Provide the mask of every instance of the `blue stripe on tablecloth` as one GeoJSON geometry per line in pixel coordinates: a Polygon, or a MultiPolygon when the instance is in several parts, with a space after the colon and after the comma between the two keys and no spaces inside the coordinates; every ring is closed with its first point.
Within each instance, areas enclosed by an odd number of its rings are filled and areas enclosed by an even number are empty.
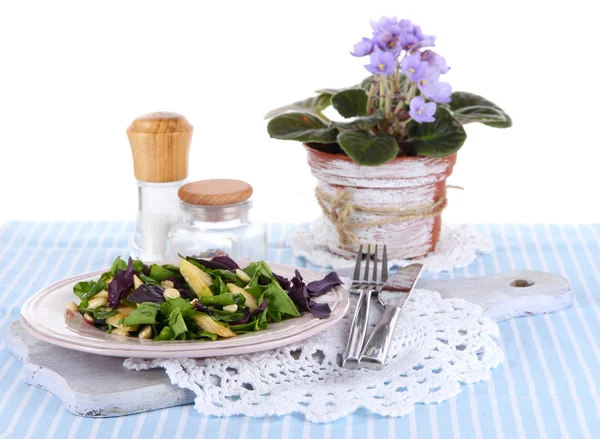
{"type": "MultiPolygon", "coordinates": [[[[223,419],[200,416],[190,405],[113,419],[76,418],[63,408],[57,399],[20,381],[21,365],[7,352],[3,338],[10,324],[18,319],[18,309],[29,296],[47,284],[71,275],[107,266],[116,256],[125,252],[133,227],[132,223],[99,221],[95,222],[12,222],[0,227],[0,386],[0,437],[145,438],[159,437],[254,438],[354,438],[431,437],[437,438],[550,437],[600,437],[600,426],[598,388],[600,384],[600,302],[600,225],[482,225],[477,228],[492,237],[497,249],[495,253],[481,257],[466,269],[436,275],[442,278],[477,276],[515,269],[529,269],[555,272],[569,278],[575,293],[575,307],[550,315],[500,322],[501,340],[507,356],[506,362],[495,370],[491,381],[463,386],[463,390],[456,398],[438,405],[416,406],[414,413],[399,419],[385,418],[360,410],[352,416],[328,424],[310,424],[300,415],[256,419],[238,416],[223,419]]],[[[267,226],[269,237],[268,260],[301,266],[302,262],[293,258],[285,239],[299,227],[306,228],[308,224],[272,224],[267,226]]]]}

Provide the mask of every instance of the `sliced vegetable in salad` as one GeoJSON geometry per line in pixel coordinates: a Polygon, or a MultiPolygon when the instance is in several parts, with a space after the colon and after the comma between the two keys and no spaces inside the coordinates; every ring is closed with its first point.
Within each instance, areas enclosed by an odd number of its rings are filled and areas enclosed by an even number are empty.
{"type": "Polygon", "coordinates": [[[215,340],[219,337],[226,338],[267,328],[268,324],[299,316],[304,312],[310,312],[318,318],[328,318],[332,311],[327,304],[314,302],[312,298],[326,293],[342,282],[334,271],[321,280],[306,284],[297,270],[291,281],[274,273],[264,261],[253,262],[243,269],[234,261],[226,256],[218,256],[208,260],[181,256],[179,266],[167,264],[161,265],[153,264],[149,266],[138,260],[129,259],[127,263],[120,258],[115,260],[108,271],[103,273],[97,281],[83,281],[74,285],[73,291],[80,299],[79,306],[71,301],[67,306],[67,315],[81,314],[87,323],[100,327],[112,334],[158,340],[215,340]]]}

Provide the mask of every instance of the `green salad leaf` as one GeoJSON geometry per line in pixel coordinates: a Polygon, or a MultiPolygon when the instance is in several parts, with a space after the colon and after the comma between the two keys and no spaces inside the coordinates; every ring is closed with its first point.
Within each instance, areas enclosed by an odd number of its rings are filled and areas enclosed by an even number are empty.
{"type": "Polygon", "coordinates": [[[161,307],[158,304],[150,302],[145,302],[141,304],[134,310],[124,319],[123,324],[129,326],[133,326],[143,324],[147,325],[149,324],[153,325],[158,323],[157,320],[157,315],[161,307]]]}
{"type": "Polygon", "coordinates": [[[165,268],[165,266],[160,266],[156,264],[150,265],[150,272],[149,277],[159,282],[170,279],[183,279],[183,278],[178,270],[176,271],[165,268]]]}
{"type": "Polygon", "coordinates": [[[81,281],[77,283],[76,283],[73,288],[74,294],[75,294],[81,299],[83,295],[90,291],[96,282],[94,281],[81,281]]]}
{"type": "MultiPolygon", "coordinates": [[[[156,303],[146,301],[147,297],[135,297],[139,304],[128,299],[135,286],[125,285],[118,305],[130,305],[133,309],[119,322],[125,326],[135,327],[150,325],[156,340],[215,340],[219,337],[230,337],[267,328],[269,323],[278,322],[287,318],[300,316],[300,311],[290,296],[289,287],[282,286],[265,261],[252,262],[243,270],[251,281],[241,280],[234,270],[237,266],[236,262],[224,256],[218,261],[208,261],[189,257],[185,259],[210,276],[212,282],[209,288],[212,296],[201,296],[192,300],[189,295],[190,287],[181,274],[179,267],[168,264],[147,266],[140,260],[132,261],[134,273],[143,283],[159,285],[163,280],[173,280],[174,288],[180,291],[181,297],[165,298],[160,294],[156,303]],[[232,283],[240,288],[232,288],[232,283]]],[[[106,319],[117,314],[119,310],[101,306],[89,310],[90,300],[100,292],[108,289],[109,282],[125,270],[133,268],[120,258],[116,258],[109,269],[96,280],[77,282],[72,291],[80,298],[79,311],[93,316],[95,324],[101,327],[107,326],[109,333],[115,326],[106,323],[106,319]]],[[[135,336],[137,331],[131,331],[130,335],[135,336]]],[[[163,287],[151,287],[162,291],[163,287]]]]}

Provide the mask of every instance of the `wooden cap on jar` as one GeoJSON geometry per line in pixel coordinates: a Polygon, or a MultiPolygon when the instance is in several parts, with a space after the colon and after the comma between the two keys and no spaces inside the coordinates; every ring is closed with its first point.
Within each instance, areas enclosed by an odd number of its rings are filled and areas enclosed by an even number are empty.
{"type": "Polygon", "coordinates": [[[188,158],[193,130],[192,126],[185,117],[177,113],[163,112],[156,112],[141,116],[134,120],[127,129],[127,133],[132,152],[134,164],[134,173],[137,180],[149,182],[168,182],[181,180],[188,177],[188,158]]]}
{"type": "Polygon", "coordinates": [[[252,186],[245,182],[240,180],[228,179],[213,179],[209,180],[203,180],[189,183],[182,186],[178,191],[178,195],[181,200],[186,203],[201,206],[221,206],[237,204],[245,201],[249,199],[253,192],[252,186]]]}

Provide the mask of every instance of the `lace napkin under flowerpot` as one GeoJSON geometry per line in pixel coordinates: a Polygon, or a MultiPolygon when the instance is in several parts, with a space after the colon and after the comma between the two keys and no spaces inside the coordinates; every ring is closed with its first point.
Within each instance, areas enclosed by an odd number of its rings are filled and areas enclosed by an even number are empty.
{"type": "Polygon", "coordinates": [[[323,212],[330,235],[338,237],[327,244],[330,252],[352,260],[360,243],[386,243],[389,258],[402,259],[420,257],[434,250],[439,239],[441,230],[441,214],[447,203],[446,194],[446,179],[452,172],[456,159],[456,153],[445,158],[401,156],[379,166],[360,166],[346,155],[319,151],[314,144],[307,144],[306,148],[311,171],[318,181],[316,195],[323,212]]]}
{"type": "MultiPolygon", "coordinates": [[[[202,414],[220,416],[242,415],[258,417],[302,412],[310,422],[323,422],[332,421],[352,413],[362,407],[374,413],[385,416],[402,416],[412,411],[416,403],[428,404],[441,402],[457,395],[461,390],[461,383],[473,383],[490,379],[491,370],[503,361],[503,353],[497,342],[499,334],[497,323],[482,315],[481,307],[456,299],[442,299],[438,293],[424,290],[415,290],[398,321],[387,365],[382,371],[344,369],[340,366],[342,353],[346,344],[352,313],[327,330],[302,342],[269,351],[246,355],[200,359],[159,359],[153,360],[127,359],[124,367],[137,370],[161,367],[165,369],[173,384],[196,393],[195,409],[202,414]]],[[[380,315],[379,306],[372,306],[370,326],[374,326],[380,315]]],[[[357,299],[353,295],[351,306],[353,310],[357,299]]]]}
{"type": "MultiPolygon", "coordinates": [[[[474,261],[478,255],[490,253],[495,249],[490,238],[477,230],[474,226],[466,224],[458,225],[444,224],[435,250],[424,256],[414,259],[408,259],[388,258],[389,266],[405,266],[417,261],[425,265],[425,271],[436,272],[449,271],[466,267],[474,261]]],[[[350,259],[331,252],[330,248],[337,245],[337,234],[331,232],[330,223],[324,218],[317,218],[308,229],[299,229],[288,239],[294,256],[303,258],[314,265],[324,267],[331,267],[336,270],[351,269],[355,263],[354,257],[350,259]]]]}

